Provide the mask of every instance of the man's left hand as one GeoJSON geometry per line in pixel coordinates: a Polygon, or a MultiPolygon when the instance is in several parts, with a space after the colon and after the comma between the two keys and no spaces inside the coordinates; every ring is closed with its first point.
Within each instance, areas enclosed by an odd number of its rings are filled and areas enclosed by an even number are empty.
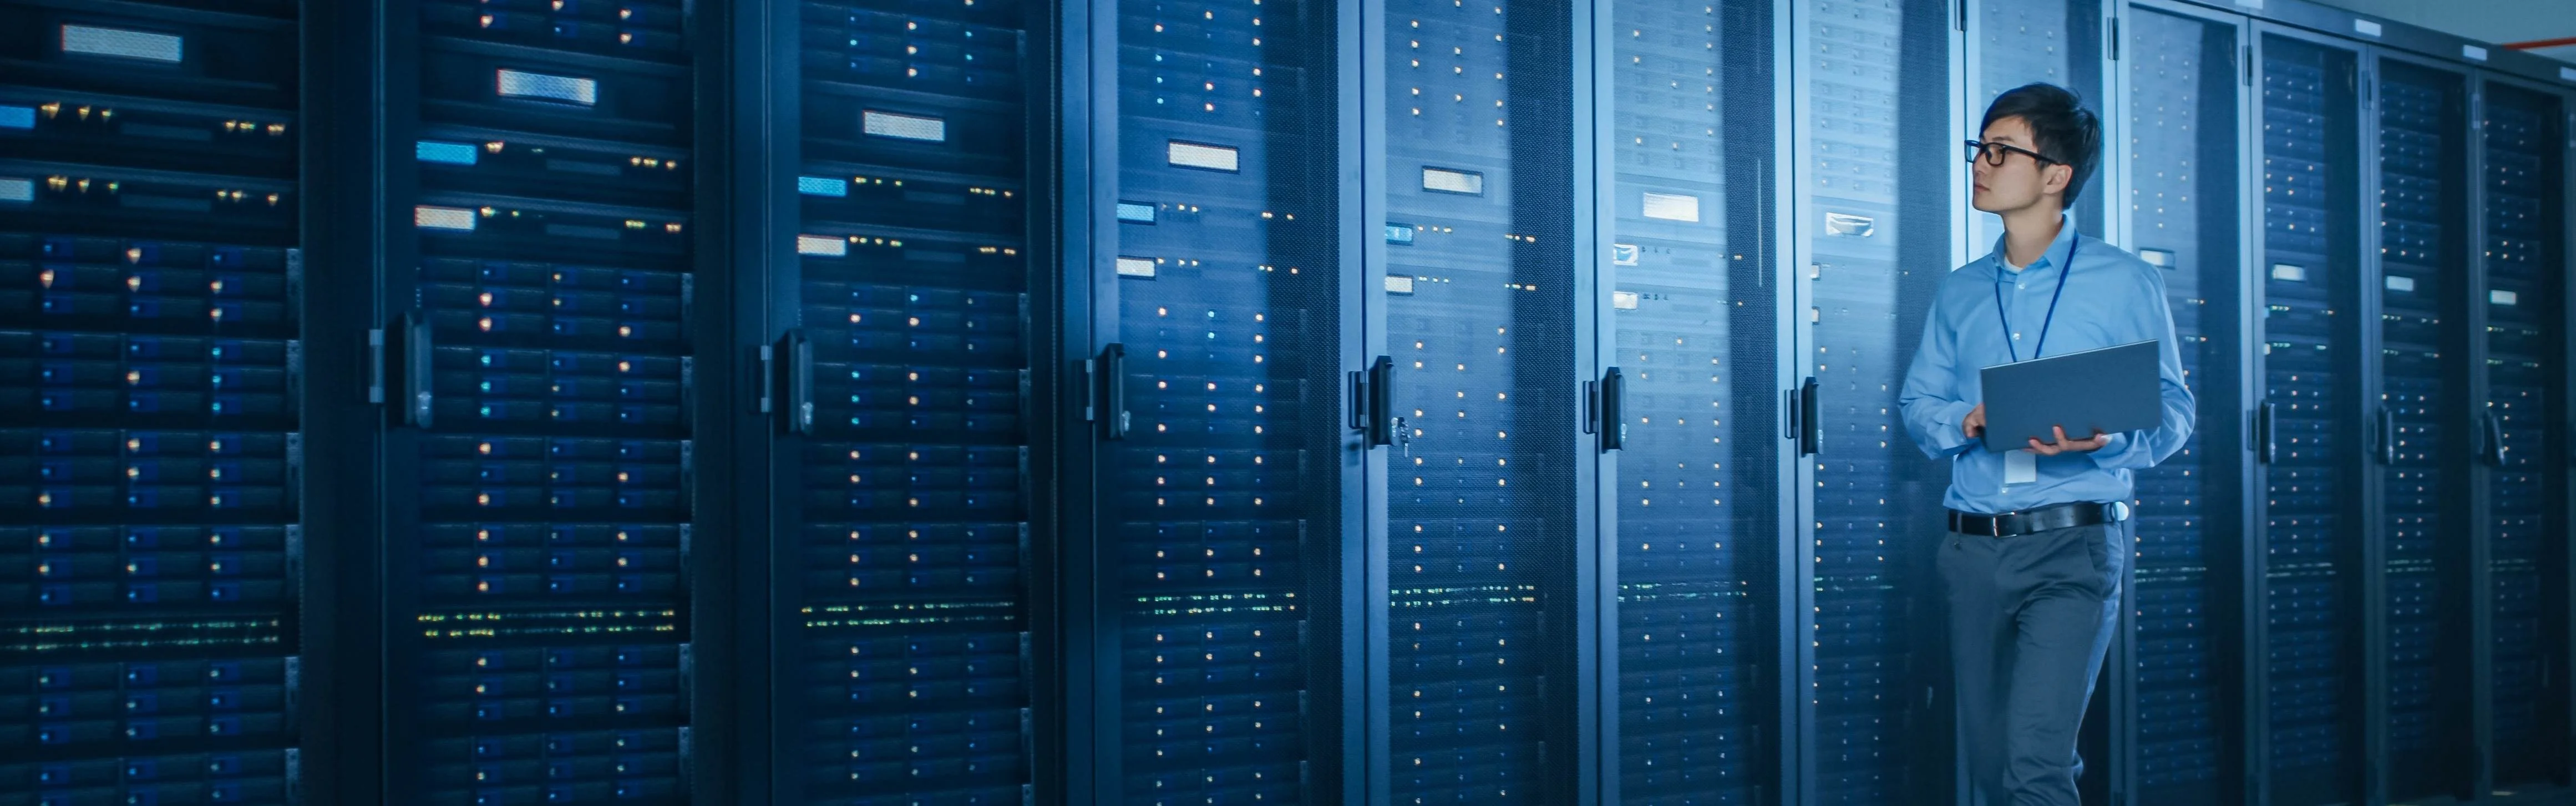
{"type": "Polygon", "coordinates": [[[2030,439],[2030,451],[2041,456],[2054,456],[2067,453],[2087,453],[2099,450],[2107,446],[2110,435],[2096,430],[2090,439],[2080,440],[2071,439],[2061,425],[2054,429],[2055,443],[2044,443],[2036,438],[2030,439]]]}

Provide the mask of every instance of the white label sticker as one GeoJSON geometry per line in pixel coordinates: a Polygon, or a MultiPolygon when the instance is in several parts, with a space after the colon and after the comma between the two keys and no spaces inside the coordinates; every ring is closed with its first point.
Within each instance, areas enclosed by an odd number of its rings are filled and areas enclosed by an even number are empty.
{"type": "Polygon", "coordinates": [[[183,59],[183,39],[179,36],[118,29],[66,24],[61,27],[60,45],[63,52],[140,59],[178,64],[183,59]]]}
{"type": "Polygon", "coordinates": [[[2511,306],[2518,306],[2518,296],[2517,292],[2506,290],[2491,290],[2490,295],[2491,302],[2496,305],[2511,306]]]}
{"type": "Polygon", "coordinates": [[[1197,144],[1178,141],[1168,141],[1167,162],[1171,166],[1228,172],[1236,172],[1240,169],[1238,149],[1227,147],[1197,144]]]}
{"type": "Polygon", "coordinates": [[[1874,218],[1844,213],[1827,212],[1825,224],[1828,234],[1866,237],[1874,234],[1874,218]]]}
{"type": "Polygon", "coordinates": [[[875,136],[929,142],[943,142],[945,138],[945,121],[939,118],[898,114],[868,110],[863,112],[863,133],[875,136]]]}
{"type": "Polygon", "coordinates": [[[2035,455],[2027,449],[2015,449],[2005,453],[2005,471],[2004,484],[2009,485],[2037,482],[2035,455]]]}
{"type": "Polygon", "coordinates": [[[2384,278],[2384,282],[2387,289],[2395,292],[2412,293],[2416,288],[2416,283],[2413,278],[2403,276],[2391,275],[2384,278]]]}
{"type": "Polygon", "coordinates": [[[1121,257],[1116,259],[1116,272],[1119,276],[1152,279],[1157,276],[1157,266],[1153,260],[1143,258],[1121,257]]]}
{"type": "Polygon", "coordinates": [[[1640,293],[1631,291],[1615,291],[1613,297],[1614,309],[1623,310],[1634,310],[1638,308],[1640,300],[1640,293]]]}
{"type": "Polygon", "coordinates": [[[2353,24],[2353,28],[2357,33],[2367,36],[2378,37],[2383,34],[2383,28],[2381,24],[2370,20],[2356,19],[2353,24]]]}
{"type": "Polygon", "coordinates": [[[1644,192],[1643,197],[1643,215],[1648,218],[1695,223],[1700,221],[1700,199],[1691,195],[1644,192]]]}
{"type": "Polygon", "coordinates": [[[1415,284],[1416,278],[1410,275],[1386,275],[1384,283],[1384,288],[1388,293],[1408,295],[1415,293],[1415,284]]]}
{"type": "Polygon", "coordinates": [[[1628,244],[1613,244],[1612,255],[1614,265],[1621,266],[1639,266],[1640,252],[1638,245],[1628,244]]]}
{"type": "Polygon", "coordinates": [[[2150,265],[2166,269],[2175,268],[2174,252],[2158,249],[2142,249],[2137,253],[2141,259],[2150,265]]]}
{"type": "Polygon", "coordinates": [[[1422,187],[1426,190],[1438,192],[1473,195],[1482,195],[1484,191],[1484,177],[1481,173],[1426,167],[1422,171],[1422,187]]]}
{"type": "Polygon", "coordinates": [[[2271,269],[2271,279],[2290,282],[2303,282],[2307,279],[2304,267],[2288,264],[2275,264],[2271,269]]]}
{"type": "Polygon", "coordinates": [[[35,182],[30,179],[0,177],[0,201],[17,202],[33,202],[35,182]]]}
{"type": "Polygon", "coordinates": [[[496,91],[500,96],[560,101],[585,105],[595,105],[597,101],[597,82],[592,79],[558,76],[499,68],[496,72],[496,91]]]}
{"type": "Polygon", "coordinates": [[[475,211],[470,209],[427,206],[415,206],[415,225],[422,228],[471,232],[476,228],[476,218],[475,211]]]}
{"type": "Polygon", "coordinates": [[[2462,49],[2462,54],[2465,58],[2478,61],[2487,61],[2489,57],[2487,49],[2480,46],[2463,44],[2462,49]]]}
{"type": "Polygon", "coordinates": [[[840,237],[811,235],[798,235],[796,246],[798,254],[806,255],[840,257],[848,254],[848,242],[840,237]]]}

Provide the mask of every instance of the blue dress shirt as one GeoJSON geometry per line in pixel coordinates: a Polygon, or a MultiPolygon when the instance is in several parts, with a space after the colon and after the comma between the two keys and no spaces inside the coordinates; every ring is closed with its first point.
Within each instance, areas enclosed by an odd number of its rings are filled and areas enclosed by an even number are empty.
{"type": "Polygon", "coordinates": [[[1907,431],[1929,457],[1951,461],[1954,478],[1944,498],[1945,507],[1970,513],[1997,514],[2065,503],[2133,500],[2133,471],[2152,467],[2183,447],[2195,423],[2194,397],[2186,385],[2164,280],[2157,268],[2106,242],[2080,235],[2067,221],[2043,258],[2016,274],[2006,266],[2001,238],[1992,253],[1951,273],[1941,282],[1899,399],[1907,431]],[[2036,457],[2036,480],[2006,485],[2005,457],[1962,433],[1962,420],[1982,399],[1980,371],[1983,367],[2033,358],[2063,270],[2065,286],[2046,339],[2047,355],[2059,355],[2153,339],[2160,341],[2161,423],[2157,428],[2110,435],[2100,451],[2036,457]],[[1998,291],[2014,332],[2008,333],[1997,312],[1998,291]],[[2061,265],[2079,238],[2071,267],[2061,265]]]}

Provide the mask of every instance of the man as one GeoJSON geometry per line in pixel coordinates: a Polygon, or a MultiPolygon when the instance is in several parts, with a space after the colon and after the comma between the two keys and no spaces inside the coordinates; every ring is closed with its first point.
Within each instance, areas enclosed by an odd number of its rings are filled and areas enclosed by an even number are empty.
{"type": "Polygon", "coordinates": [[[2102,146],[2098,120],[2072,92],[2051,84],[2029,84],[2001,95],[1985,114],[1980,140],[1968,143],[1974,176],[1973,205],[2001,217],[2006,231],[1991,254],[1960,268],[1943,279],[1899,400],[1909,433],[1929,456],[1950,461],[1954,479],[1945,496],[1950,525],[1937,562],[1949,592],[1958,708],[1971,787],[1987,806],[2078,806],[2076,735],[2114,627],[2131,540],[2132,472],[2153,466],[2181,448],[2194,424],[2194,399],[2185,384],[2163,280],[2157,269],[2123,250],[2079,234],[2063,214],[2095,167],[2102,146]],[[2127,433],[2070,435],[2061,427],[2020,449],[1998,453],[1985,448],[1979,371],[1987,366],[2149,340],[2160,340],[2161,422],[2158,428],[2127,433]]]}

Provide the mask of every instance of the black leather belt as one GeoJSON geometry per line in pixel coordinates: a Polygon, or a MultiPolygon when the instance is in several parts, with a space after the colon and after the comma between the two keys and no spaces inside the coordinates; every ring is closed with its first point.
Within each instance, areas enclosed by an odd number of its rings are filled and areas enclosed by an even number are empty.
{"type": "Polygon", "coordinates": [[[2061,529],[2121,522],[2130,518],[2130,507],[2124,502],[2097,503],[2091,502],[2077,502],[1997,515],[1984,515],[1949,510],[1949,529],[1954,533],[1974,536],[2011,537],[2061,529]]]}

